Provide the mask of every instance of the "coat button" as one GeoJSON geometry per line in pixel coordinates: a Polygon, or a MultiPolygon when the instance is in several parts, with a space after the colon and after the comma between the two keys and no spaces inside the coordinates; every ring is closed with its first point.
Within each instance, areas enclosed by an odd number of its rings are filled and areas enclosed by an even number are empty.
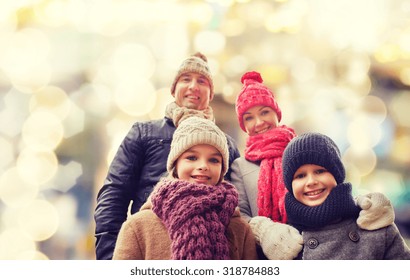
{"type": "Polygon", "coordinates": [[[317,239],[315,238],[310,238],[307,242],[307,246],[311,249],[316,249],[314,248],[318,247],[319,243],[317,239]]]}
{"type": "Polygon", "coordinates": [[[349,239],[354,242],[358,242],[360,239],[360,238],[359,234],[355,231],[351,231],[350,233],[349,231],[349,239]]]}

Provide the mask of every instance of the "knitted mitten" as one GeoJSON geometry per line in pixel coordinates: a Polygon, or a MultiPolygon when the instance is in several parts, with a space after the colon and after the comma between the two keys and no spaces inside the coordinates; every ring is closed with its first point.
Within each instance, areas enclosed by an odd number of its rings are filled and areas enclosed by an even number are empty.
{"type": "Polygon", "coordinates": [[[290,260],[295,258],[302,249],[303,245],[303,238],[295,228],[285,224],[274,222],[269,218],[262,216],[256,216],[251,219],[249,223],[256,240],[261,247],[266,257],[271,260],[290,260]]]}
{"type": "Polygon", "coordinates": [[[363,196],[359,196],[355,199],[357,205],[362,209],[359,214],[357,221],[358,226],[363,229],[368,230],[373,230],[382,228],[393,224],[395,217],[394,210],[390,201],[386,196],[381,193],[374,192],[363,196]]]}

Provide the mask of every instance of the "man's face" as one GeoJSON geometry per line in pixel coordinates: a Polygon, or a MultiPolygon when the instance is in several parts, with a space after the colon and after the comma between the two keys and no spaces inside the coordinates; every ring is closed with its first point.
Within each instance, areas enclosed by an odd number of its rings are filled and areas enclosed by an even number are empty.
{"type": "Polygon", "coordinates": [[[185,107],[191,109],[200,110],[204,110],[209,106],[209,102],[213,99],[213,93],[211,96],[210,84],[208,80],[205,76],[195,73],[186,73],[180,76],[176,84],[175,91],[173,94],[176,104],[181,107],[185,107]]]}

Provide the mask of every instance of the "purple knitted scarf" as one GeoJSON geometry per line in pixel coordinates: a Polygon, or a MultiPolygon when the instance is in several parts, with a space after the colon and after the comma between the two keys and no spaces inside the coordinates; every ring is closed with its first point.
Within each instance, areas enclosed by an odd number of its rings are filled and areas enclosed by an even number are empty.
{"type": "Polygon", "coordinates": [[[176,180],[162,179],[158,184],[152,194],[151,199],[153,212],[160,218],[167,228],[171,241],[172,259],[181,260],[210,260],[229,259],[229,246],[225,231],[238,204],[238,194],[234,186],[227,182],[223,182],[216,186],[192,183],[180,180],[176,180]]]}

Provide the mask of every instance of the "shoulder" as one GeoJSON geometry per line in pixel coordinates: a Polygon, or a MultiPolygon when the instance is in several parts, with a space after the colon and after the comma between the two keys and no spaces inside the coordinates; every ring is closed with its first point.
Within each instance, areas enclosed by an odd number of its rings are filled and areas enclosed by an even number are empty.
{"type": "Polygon", "coordinates": [[[134,232],[138,232],[147,230],[150,231],[154,226],[160,222],[160,220],[156,214],[150,209],[144,209],[129,216],[125,222],[124,223],[124,227],[132,228],[134,232]]]}
{"type": "Polygon", "coordinates": [[[243,175],[245,175],[255,171],[259,171],[260,167],[259,164],[247,160],[243,157],[238,157],[240,158],[235,159],[233,163],[232,164],[232,169],[240,171],[243,175]]]}
{"type": "Polygon", "coordinates": [[[247,221],[244,220],[240,213],[239,208],[236,208],[234,213],[231,218],[229,226],[231,228],[235,231],[237,229],[243,228],[246,232],[250,227],[247,221]]]}
{"type": "Polygon", "coordinates": [[[176,128],[175,127],[170,119],[164,117],[163,119],[151,120],[139,122],[135,122],[129,132],[126,138],[135,139],[148,140],[152,138],[157,138],[172,139],[173,134],[176,128]]]}

